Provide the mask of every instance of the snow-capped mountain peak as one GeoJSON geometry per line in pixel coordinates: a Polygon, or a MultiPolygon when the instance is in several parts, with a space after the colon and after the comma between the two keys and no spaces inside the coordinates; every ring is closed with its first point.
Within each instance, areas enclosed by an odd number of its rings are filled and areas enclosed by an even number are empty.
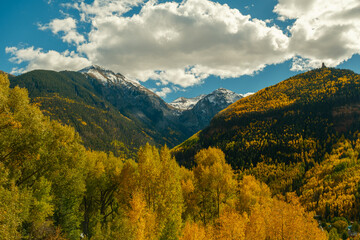
{"type": "Polygon", "coordinates": [[[87,75],[100,81],[104,84],[115,84],[126,85],[130,87],[129,85],[133,85],[137,87],[142,87],[139,82],[135,80],[131,80],[127,78],[123,75],[119,73],[114,73],[113,71],[109,70],[108,70],[97,65],[92,65],[90,66],[85,68],[79,71],[79,72],[87,75]]]}
{"type": "Polygon", "coordinates": [[[233,103],[243,97],[241,94],[238,94],[234,92],[223,88],[219,88],[206,96],[204,99],[214,104],[221,105],[229,105],[233,103]]]}
{"type": "Polygon", "coordinates": [[[223,88],[220,88],[207,95],[204,94],[193,98],[187,98],[181,97],[168,104],[176,108],[184,111],[185,110],[189,110],[195,107],[195,105],[207,102],[211,103],[213,105],[217,105],[227,107],[225,106],[229,105],[243,97],[244,96],[223,88]]]}
{"type": "Polygon", "coordinates": [[[169,105],[170,105],[177,109],[184,110],[188,110],[192,108],[202,99],[207,95],[204,94],[193,98],[189,98],[181,97],[174,100],[173,102],[169,103],[169,105]]]}

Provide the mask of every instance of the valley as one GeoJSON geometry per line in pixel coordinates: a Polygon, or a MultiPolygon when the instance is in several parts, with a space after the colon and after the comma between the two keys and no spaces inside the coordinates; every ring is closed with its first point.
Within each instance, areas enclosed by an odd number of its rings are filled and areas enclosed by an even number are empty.
{"type": "Polygon", "coordinates": [[[170,147],[177,145],[207,125],[215,114],[243,96],[221,88],[205,96],[197,102],[193,102],[193,106],[187,109],[175,107],[167,103],[155,94],[138,83],[127,79],[123,76],[97,66],[91,66],[76,72],[67,71],[59,72],[38,70],[18,76],[10,76],[11,87],[19,86],[28,89],[30,97],[34,103],[38,104],[45,114],[51,117],[51,119],[58,120],[75,128],[82,138],[86,147],[96,150],[111,151],[115,154],[122,152],[132,157],[139,147],[148,142],[159,146],[166,144],[170,147]]]}
{"type": "MultiPolygon", "coordinates": [[[[36,239],[42,227],[48,226],[45,235],[76,239],[80,232],[92,239],[120,236],[126,239],[169,239],[177,235],[182,239],[191,239],[197,233],[208,239],[228,239],[227,231],[236,239],[271,239],[278,234],[296,235],[300,239],[327,239],[327,234],[338,236],[357,236],[359,201],[359,158],[360,154],[359,129],[360,76],[351,71],[324,67],[295,76],[247,97],[222,88],[193,99],[180,98],[169,104],[137,82],[130,81],[120,74],[93,65],[79,72],[58,72],[38,70],[18,76],[2,74],[2,102],[0,151],[3,181],[0,190],[3,202],[13,201],[15,209],[26,203],[26,211],[43,220],[32,220],[31,215],[22,215],[14,211],[7,213],[7,217],[32,223],[22,231],[36,239]],[[278,216],[282,216],[288,227],[286,231],[279,229],[278,216]],[[28,188],[34,193],[41,190],[41,195],[26,195],[28,188]],[[6,187],[12,180],[14,184],[11,189],[6,187]],[[317,214],[317,221],[313,217],[312,212],[317,214]],[[259,223],[257,230],[251,227],[259,223]],[[308,234],[301,233],[306,227],[308,234]],[[15,191],[21,195],[11,195],[15,191]]],[[[20,236],[16,225],[8,226],[3,234],[20,236]]],[[[0,210],[5,212],[8,207],[0,205],[0,210]]]]}
{"type": "Polygon", "coordinates": [[[304,1],[290,0],[258,1],[246,0],[36,0],[1,1],[0,14],[0,221],[0,240],[360,240],[360,0],[308,0],[304,1]]]}

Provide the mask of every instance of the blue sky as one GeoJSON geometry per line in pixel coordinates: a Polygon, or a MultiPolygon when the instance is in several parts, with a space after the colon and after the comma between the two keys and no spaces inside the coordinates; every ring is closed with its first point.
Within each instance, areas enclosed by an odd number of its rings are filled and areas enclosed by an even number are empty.
{"type": "Polygon", "coordinates": [[[171,101],[180,96],[193,97],[223,87],[239,93],[254,92],[283,80],[298,73],[319,67],[323,61],[327,66],[350,69],[360,73],[360,2],[356,0],[329,0],[325,6],[320,0],[232,0],[211,1],[207,0],[169,1],[139,0],[69,0],[65,1],[53,0],[11,0],[3,1],[0,11],[0,29],[3,36],[0,41],[0,69],[17,75],[34,69],[69,70],[78,70],[90,64],[96,64],[120,73],[137,80],[160,95],[167,101],[171,101]]]}

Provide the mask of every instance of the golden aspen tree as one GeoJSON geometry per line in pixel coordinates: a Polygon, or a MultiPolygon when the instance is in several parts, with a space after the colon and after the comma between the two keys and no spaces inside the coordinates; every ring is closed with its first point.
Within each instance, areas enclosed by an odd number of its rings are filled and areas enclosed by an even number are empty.
{"type": "Polygon", "coordinates": [[[183,219],[186,220],[191,220],[196,221],[198,220],[198,216],[199,208],[197,204],[197,198],[195,190],[195,181],[194,172],[184,167],[181,167],[180,171],[181,175],[181,185],[184,202],[184,208],[183,219]]]}
{"type": "Polygon", "coordinates": [[[202,225],[194,222],[190,222],[190,221],[185,223],[185,226],[182,231],[182,234],[179,240],[211,240],[207,234],[206,231],[205,227],[202,225]]]}
{"type": "Polygon", "coordinates": [[[240,212],[244,212],[244,211],[250,214],[252,209],[255,205],[265,206],[271,202],[271,194],[270,190],[266,184],[260,182],[250,175],[245,175],[239,184],[238,199],[238,205],[237,207],[240,212]]]}
{"type": "Polygon", "coordinates": [[[129,221],[130,227],[132,234],[134,240],[147,240],[156,239],[157,234],[156,231],[156,215],[151,209],[147,208],[147,206],[142,193],[139,192],[134,193],[131,201],[130,202],[130,209],[127,214],[129,221]]]}
{"type": "Polygon", "coordinates": [[[262,206],[259,204],[255,204],[251,209],[251,214],[248,218],[248,221],[246,227],[246,239],[251,239],[262,240],[266,239],[267,232],[266,231],[266,222],[270,209],[266,206],[262,206]]]}
{"type": "Polygon", "coordinates": [[[139,184],[140,178],[139,174],[138,165],[135,161],[131,160],[126,160],[121,171],[119,178],[119,187],[115,194],[116,197],[118,202],[121,206],[121,207],[126,209],[129,205],[130,202],[132,198],[133,193],[136,192],[139,188],[139,184]]]}
{"type": "Polygon", "coordinates": [[[283,201],[278,200],[274,200],[269,217],[267,220],[267,234],[270,239],[280,240],[295,239],[304,240],[308,239],[321,240],[327,240],[327,235],[318,226],[318,224],[311,213],[306,213],[303,207],[298,203],[287,203],[283,201]]]}
{"type": "Polygon", "coordinates": [[[84,178],[84,155],[85,149],[80,143],[80,138],[71,127],[64,126],[45,117],[37,106],[31,104],[26,90],[18,87],[10,89],[7,77],[2,75],[0,81],[1,88],[0,93],[0,161],[8,171],[8,177],[16,186],[19,192],[28,192],[31,204],[29,209],[31,213],[28,218],[23,219],[21,231],[24,237],[33,237],[35,232],[45,231],[56,230],[53,224],[61,227],[62,231],[71,239],[78,238],[81,232],[80,227],[82,216],[80,206],[85,189],[84,178]]]}
{"type": "Polygon", "coordinates": [[[161,234],[160,239],[169,240],[173,239],[176,240],[179,236],[182,223],[183,202],[183,198],[181,190],[180,173],[180,168],[175,159],[176,158],[171,157],[170,151],[165,145],[160,151],[161,171],[159,179],[159,190],[158,194],[162,197],[159,201],[158,207],[156,212],[159,219],[159,224],[163,226],[161,226],[161,234]]]}
{"type": "Polygon", "coordinates": [[[30,204],[29,194],[25,192],[22,193],[15,185],[13,181],[9,181],[8,176],[9,172],[5,168],[1,162],[0,165],[0,240],[10,240],[21,239],[21,233],[20,231],[22,222],[28,217],[30,204]]]}
{"type": "Polygon", "coordinates": [[[201,150],[195,157],[196,166],[194,169],[194,174],[196,181],[196,195],[198,196],[198,200],[200,211],[199,210],[200,217],[204,224],[206,224],[220,216],[221,209],[224,204],[228,204],[230,199],[234,196],[237,184],[236,180],[234,178],[234,173],[230,165],[226,163],[224,154],[220,149],[209,147],[210,148],[201,150]]]}
{"type": "Polygon", "coordinates": [[[160,176],[161,168],[160,156],[158,150],[153,146],[147,143],[146,145],[139,150],[138,155],[139,182],[142,191],[147,205],[150,208],[155,212],[157,208],[157,200],[161,197],[157,193],[159,190],[159,186],[158,184],[160,176]]]}
{"type": "Polygon", "coordinates": [[[101,152],[91,151],[87,151],[86,156],[87,162],[86,193],[83,199],[82,205],[84,210],[83,233],[90,238],[92,235],[92,228],[95,228],[100,220],[102,226],[105,226],[112,218],[112,216],[116,214],[117,199],[115,198],[115,194],[118,189],[121,181],[119,180],[123,164],[122,159],[112,156],[114,155],[101,152]]]}
{"type": "Polygon", "coordinates": [[[245,234],[247,224],[249,220],[247,217],[247,214],[241,215],[235,211],[226,211],[222,212],[216,223],[216,239],[223,240],[234,240],[232,239],[242,240],[249,239],[245,234]]]}

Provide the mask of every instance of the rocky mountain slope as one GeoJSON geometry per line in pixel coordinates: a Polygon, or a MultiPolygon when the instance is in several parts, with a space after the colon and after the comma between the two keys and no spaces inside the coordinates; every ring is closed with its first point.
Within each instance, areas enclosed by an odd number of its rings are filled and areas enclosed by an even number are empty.
{"type": "Polygon", "coordinates": [[[198,101],[192,106],[194,107],[189,106],[186,110],[183,111],[179,117],[180,122],[189,130],[194,133],[202,129],[208,125],[210,121],[217,113],[236,101],[242,98],[242,94],[237,94],[229,90],[222,88],[220,88],[207,95],[203,95],[197,98],[198,101]]]}
{"type": "Polygon", "coordinates": [[[183,111],[192,109],[198,102],[206,96],[206,94],[202,94],[202,95],[193,98],[189,98],[181,97],[176,99],[172,102],[168,104],[172,106],[175,108],[183,111]]]}
{"type": "Polygon", "coordinates": [[[126,78],[120,74],[116,74],[110,70],[106,70],[98,66],[92,66],[79,71],[94,85],[96,85],[100,95],[109,102],[124,115],[141,123],[146,128],[151,130],[150,135],[156,139],[159,143],[164,144],[166,143],[171,146],[185,137],[175,123],[174,119],[176,110],[154,93],[141,85],[137,82],[126,78]]]}
{"type": "MultiPolygon", "coordinates": [[[[158,96],[135,81],[126,78],[120,74],[116,74],[109,70],[104,69],[98,66],[91,66],[80,71],[90,80],[95,79],[102,83],[102,96],[114,106],[122,113],[131,118],[139,120],[146,128],[150,129],[154,132],[159,132],[163,139],[160,143],[166,143],[171,146],[175,145],[208,125],[212,117],[221,110],[242,97],[241,95],[225,89],[219,89],[207,95],[202,95],[190,99],[180,98],[169,104],[165,102],[158,96]]],[[[154,136],[159,141],[159,136],[154,136]]]]}

